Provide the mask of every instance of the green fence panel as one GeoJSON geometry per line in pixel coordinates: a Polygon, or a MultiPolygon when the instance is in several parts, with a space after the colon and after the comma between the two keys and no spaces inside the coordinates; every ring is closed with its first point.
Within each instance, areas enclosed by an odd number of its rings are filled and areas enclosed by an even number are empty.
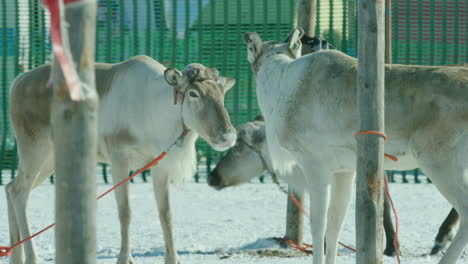
{"type": "MultiPolygon", "coordinates": [[[[6,176],[13,177],[14,170],[16,167],[16,155],[15,142],[8,114],[8,87],[11,82],[19,72],[17,61],[19,56],[17,43],[18,43],[19,34],[18,21],[17,21],[19,14],[17,3],[12,1],[0,1],[0,76],[0,167],[2,173],[6,176]]],[[[7,179],[0,177],[0,184],[4,183],[7,179]]]]}
{"type": "MultiPolygon", "coordinates": [[[[225,104],[235,126],[251,120],[259,113],[255,90],[255,80],[247,60],[246,49],[242,39],[243,31],[258,31],[264,40],[274,39],[283,40],[295,25],[297,0],[98,0],[96,40],[96,61],[112,63],[118,62],[135,55],[144,54],[152,57],[167,66],[182,68],[188,63],[198,62],[218,69],[222,75],[238,79],[235,87],[227,94],[225,104]]],[[[393,22],[392,39],[393,62],[413,64],[454,64],[468,61],[468,33],[467,20],[468,0],[394,0],[391,12],[393,22]]],[[[16,145],[8,114],[8,92],[10,84],[18,74],[50,61],[51,44],[49,39],[48,14],[41,7],[38,0],[1,0],[0,6],[0,184],[4,184],[12,178],[17,167],[16,145]]],[[[316,34],[328,39],[344,52],[356,57],[357,43],[357,23],[356,0],[317,0],[316,34]]],[[[211,149],[202,139],[197,143],[198,173],[194,180],[203,179],[216,163],[222,154],[211,149]]],[[[103,179],[107,181],[107,167],[102,167],[103,179]]]]}

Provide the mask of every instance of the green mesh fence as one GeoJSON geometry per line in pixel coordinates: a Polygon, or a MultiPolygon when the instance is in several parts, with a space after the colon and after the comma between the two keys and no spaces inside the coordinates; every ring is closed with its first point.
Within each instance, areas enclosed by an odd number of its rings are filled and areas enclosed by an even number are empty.
{"type": "MultiPolygon", "coordinates": [[[[284,39],[293,27],[296,15],[296,0],[99,0],[96,37],[96,60],[103,62],[118,62],[139,54],[146,54],[168,66],[180,68],[191,62],[199,62],[219,69],[222,75],[237,78],[237,84],[226,96],[226,106],[235,125],[250,121],[259,113],[255,93],[255,81],[247,61],[246,49],[242,41],[243,31],[259,31],[263,39],[284,39]]],[[[394,63],[421,64],[454,64],[468,62],[468,33],[467,20],[468,0],[394,0],[391,12],[393,23],[393,39],[392,50],[394,63]]],[[[38,0],[0,0],[0,186],[13,178],[17,166],[16,145],[8,115],[8,96],[10,84],[18,74],[48,62],[51,47],[49,39],[48,14],[41,7],[38,0]]],[[[344,52],[355,57],[357,31],[356,0],[317,0],[316,34],[328,39],[344,52]]],[[[196,180],[206,175],[216,163],[221,154],[213,150],[200,139],[197,143],[199,168],[196,180]]],[[[104,165],[101,171],[107,181],[107,171],[104,165]]]]}

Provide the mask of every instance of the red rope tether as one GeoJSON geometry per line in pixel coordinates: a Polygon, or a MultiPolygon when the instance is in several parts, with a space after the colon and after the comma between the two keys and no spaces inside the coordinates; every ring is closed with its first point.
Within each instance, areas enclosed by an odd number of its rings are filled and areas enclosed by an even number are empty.
{"type": "Polygon", "coordinates": [[[285,236],[284,238],[283,236],[283,241],[284,241],[292,247],[308,254],[313,254],[313,251],[307,248],[313,248],[313,246],[305,243],[302,244],[305,246],[300,246],[296,243],[293,241],[289,239],[285,236]]]}
{"type": "MultiPolygon", "coordinates": [[[[307,248],[312,248],[313,246],[309,244],[305,243],[303,243],[304,247],[301,247],[294,242],[285,237],[284,236],[283,240],[290,245],[295,248],[309,254],[313,254],[311,250],[307,250],[307,248]]],[[[307,213],[301,204],[294,195],[294,194],[291,193],[287,195],[290,199],[301,212],[309,218],[310,218],[309,214],[307,213]]],[[[340,245],[355,252],[356,252],[356,249],[341,242],[338,242],[340,245]]]]}
{"type": "Polygon", "coordinates": [[[396,228],[394,235],[393,243],[395,250],[398,263],[399,264],[400,264],[400,257],[398,245],[398,241],[399,223],[398,216],[391,197],[389,192],[388,185],[387,177],[384,176],[384,191],[388,198],[394,214],[395,218],[395,230],[396,228]]]}
{"type": "MultiPolygon", "coordinates": [[[[398,245],[397,240],[398,242],[398,237],[399,227],[398,216],[389,192],[387,179],[384,175],[384,189],[385,193],[388,198],[394,214],[395,218],[395,228],[396,228],[394,236],[393,243],[396,253],[398,263],[400,264],[400,258],[398,245]]],[[[374,131],[370,130],[372,131],[362,131],[355,133],[354,137],[357,138],[358,135],[367,134],[371,134],[378,135],[384,138],[384,142],[385,141],[387,140],[387,136],[384,132],[374,131]]],[[[386,157],[391,159],[396,162],[399,159],[394,156],[388,154],[384,154],[385,156],[386,157]]]]}
{"type": "MultiPolygon", "coordinates": [[[[385,133],[377,131],[370,130],[368,131],[361,131],[354,134],[354,136],[357,140],[357,136],[365,134],[371,134],[380,136],[384,138],[384,141],[388,140],[387,139],[387,135],[385,133]]],[[[384,156],[396,162],[397,160],[398,162],[398,158],[392,155],[388,154],[384,154],[384,156]]]]}
{"type": "Polygon", "coordinates": [[[354,136],[357,140],[357,136],[365,134],[371,134],[378,135],[384,138],[384,142],[385,141],[387,140],[387,135],[385,133],[377,131],[370,130],[368,131],[364,131],[356,132],[354,135],[354,136]]]}
{"type": "MultiPolygon", "coordinates": [[[[98,200],[105,196],[119,187],[126,183],[139,174],[144,171],[155,165],[167,155],[167,152],[162,152],[161,154],[145,166],[122,181],[104,193],[97,197],[97,201],[98,200]]],[[[0,257],[7,257],[11,255],[13,251],[14,248],[28,241],[50,229],[56,225],[55,223],[54,223],[45,228],[31,236],[27,238],[16,243],[9,247],[0,246],[0,257]]],[[[181,135],[186,135],[187,132],[183,131],[185,132],[181,135]]]]}

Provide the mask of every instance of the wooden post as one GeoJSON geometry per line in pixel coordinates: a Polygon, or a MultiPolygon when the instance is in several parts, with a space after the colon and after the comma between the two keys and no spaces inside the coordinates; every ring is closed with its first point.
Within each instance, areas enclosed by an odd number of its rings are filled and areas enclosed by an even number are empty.
{"type": "Polygon", "coordinates": [[[56,264],[96,264],[96,176],[97,130],[97,119],[98,97],[95,88],[94,55],[95,51],[95,29],[97,1],[87,0],[77,2],[65,6],[65,18],[61,20],[62,24],[66,21],[68,27],[62,25],[62,38],[66,48],[69,42],[74,64],[80,79],[79,86],[81,101],[71,101],[61,69],[56,57],[54,61],[52,74],[54,89],[51,112],[55,156],[56,192],[56,230],[55,234],[56,252],[56,264]]]}
{"type": "MultiPolygon", "coordinates": [[[[384,69],[385,37],[384,18],[385,0],[360,0],[358,7],[358,62],[357,85],[358,125],[359,131],[377,131],[384,132],[384,69]]],[[[383,245],[383,178],[384,139],[380,136],[369,134],[364,134],[357,137],[357,172],[356,207],[356,232],[357,254],[356,263],[363,264],[372,264],[381,263],[382,259],[383,245]]]]}
{"type": "Polygon", "coordinates": [[[302,246],[303,242],[303,232],[304,220],[303,213],[295,204],[289,197],[292,193],[296,197],[297,201],[302,205],[304,204],[304,191],[299,191],[291,186],[288,187],[287,207],[286,230],[285,236],[289,239],[294,242],[299,246],[302,246]]]}
{"type": "MultiPolygon", "coordinates": [[[[298,25],[304,29],[304,34],[309,37],[313,37],[315,34],[316,7],[316,0],[298,0],[298,25]]],[[[302,45],[302,55],[305,55],[311,53],[311,47],[307,45],[302,45]]]]}
{"type": "MultiPolygon", "coordinates": [[[[289,197],[289,195],[293,194],[302,206],[304,203],[304,190],[299,191],[289,186],[288,190],[287,207],[286,232],[286,237],[296,243],[297,245],[302,246],[303,240],[303,231],[304,221],[303,212],[293,203],[289,197]]],[[[314,36],[316,11],[316,0],[298,0],[298,25],[304,29],[305,35],[310,37],[314,36]]],[[[311,48],[307,45],[302,45],[302,56],[311,53],[311,48]]]]}

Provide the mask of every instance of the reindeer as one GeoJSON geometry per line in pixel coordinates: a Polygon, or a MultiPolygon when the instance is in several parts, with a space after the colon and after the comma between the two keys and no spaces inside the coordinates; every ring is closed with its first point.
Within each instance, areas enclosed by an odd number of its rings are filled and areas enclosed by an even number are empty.
{"type": "MultiPolygon", "coordinates": [[[[235,144],[236,134],[224,105],[224,95],[236,82],[232,79],[218,76],[218,71],[199,64],[190,64],[181,72],[173,68],[166,68],[156,61],[146,56],[137,56],[117,64],[96,63],[96,85],[99,96],[98,161],[111,163],[113,182],[117,183],[128,177],[130,169],[140,168],[173,144],[186,129],[190,131],[179,146],[168,154],[159,164],[151,169],[156,200],[166,248],[165,264],[180,264],[177,254],[172,231],[172,215],[170,206],[169,187],[170,182],[181,182],[192,177],[196,169],[195,142],[199,135],[215,149],[220,151],[225,150],[235,144]],[[179,99],[174,105],[174,96],[179,99]]],[[[27,237],[31,234],[26,212],[29,195],[32,189],[42,183],[54,171],[53,136],[51,132],[50,107],[53,94],[47,82],[52,67],[47,64],[34,69],[18,77],[12,85],[10,99],[10,113],[18,143],[19,169],[16,178],[6,186],[10,227],[11,244],[27,237]]],[[[124,185],[115,191],[121,228],[121,248],[117,264],[134,264],[130,251],[129,230],[131,214],[128,185],[124,185]]],[[[32,241],[24,243],[24,251],[27,264],[39,264],[32,241]]],[[[23,264],[23,248],[15,248],[10,263],[23,264]]]]}
{"type": "MultiPolygon", "coordinates": [[[[263,116],[258,115],[253,122],[248,122],[237,127],[237,140],[235,146],[228,151],[209,174],[207,180],[208,184],[212,187],[218,190],[245,183],[256,177],[262,176],[266,171],[271,175],[276,175],[272,169],[271,158],[266,141],[265,125],[263,116]]],[[[458,220],[458,215],[453,207],[449,214],[440,226],[435,243],[430,253],[433,256],[448,246],[455,233],[454,229],[458,220]]],[[[396,251],[393,241],[394,237],[394,230],[390,213],[391,209],[389,204],[388,197],[385,196],[384,207],[384,216],[383,221],[386,240],[384,254],[391,257],[395,255],[396,251]]],[[[281,178],[292,180],[292,184],[299,186],[305,184],[304,176],[300,170],[296,170],[292,176],[280,177],[281,178]]]]}
{"type": "MultiPolygon", "coordinates": [[[[218,163],[214,169],[208,175],[207,181],[210,186],[218,190],[228,187],[242,184],[262,175],[267,172],[271,175],[276,175],[272,168],[271,158],[266,141],[265,125],[263,116],[259,115],[254,121],[243,124],[236,128],[237,132],[237,140],[235,146],[230,149],[218,163]]],[[[394,231],[392,223],[391,214],[384,214],[384,226],[386,237],[386,247],[383,253],[388,256],[395,256],[395,248],[393,243],[394,231]]],[[[304,176],[300,170],[295,170],[293,176],[279,177],[290,180],[293,185],[300,186],[304,186],[305,183],[304,176]]],[[[385,210],[391,211],[389,205],[388,198],[386,196],[385,210]]]]}
{"type": "MultiPolygon", "coordinates": [[[[313,264],[335,264],[337,241],[350,199],[356,170],[356,143],[353,136],[357,131],[356,87],[357,60],[336,50],[324,50],[300,57],[302,29],[298,28],[292,31],[288,42],[274,41],[263,42],[257,33],[246,33],[244,37],[248,53],[248,60],[257,79],[257,98],[262,113],[265,117],[266,142],[270,152],[273,169],[278,175],[290,176],[293,169],[300,169],[305,176],[305,188],[310,194],[311,229],[315,251],[313,264]],[[328,245],[324,252],[324,240],[328,245]]],[[[386,132],[389,138],[386,144],[386,153],[396,156],[399,162],[385,161],[385,169],[405,170],[420,167],[438,189],[450,202],[460,215],[460,227],[453,241],[439,263],[448,264],[456,263],[468,241],[468,183],[466,174],[468,151],[468,106],[468,69],[461,67],[451,67],[387,65],[385,69],[386,132]]]]}
{"type": "MultiPolygon", "coordinates": [[[[448,215],[441,225],[435,239],[434,245],[429,255],[434,255],[446,248],[453,238],[455,232],[454,230],[458,222],[459,217],[458,214],[454,208],[452,208],[448,215]]],[[[391,219],[391,210],[388,197],[384,196],[384,226],[386,238],[386,247],[383,253],[388,256],[395,256],[395,248],[392,242],[394,235],[393,223],[391,219]]],[[[336,47],[326,39],[315,36],[311,38],[304,34],[301,38],[301,43],[310,47],[310,51],[313,52],[331,48],[336,49],[336,47]]],[[[467,63],[463,64],[458,64],[446,65],[449,66],[461,66],[468,67],[467,63]]],[[[289,42],[289,35],[288,37],[284,42],[289,42]]],[[[252,162],[252,160],[245,160],[245,162],[252,162]]]]}

